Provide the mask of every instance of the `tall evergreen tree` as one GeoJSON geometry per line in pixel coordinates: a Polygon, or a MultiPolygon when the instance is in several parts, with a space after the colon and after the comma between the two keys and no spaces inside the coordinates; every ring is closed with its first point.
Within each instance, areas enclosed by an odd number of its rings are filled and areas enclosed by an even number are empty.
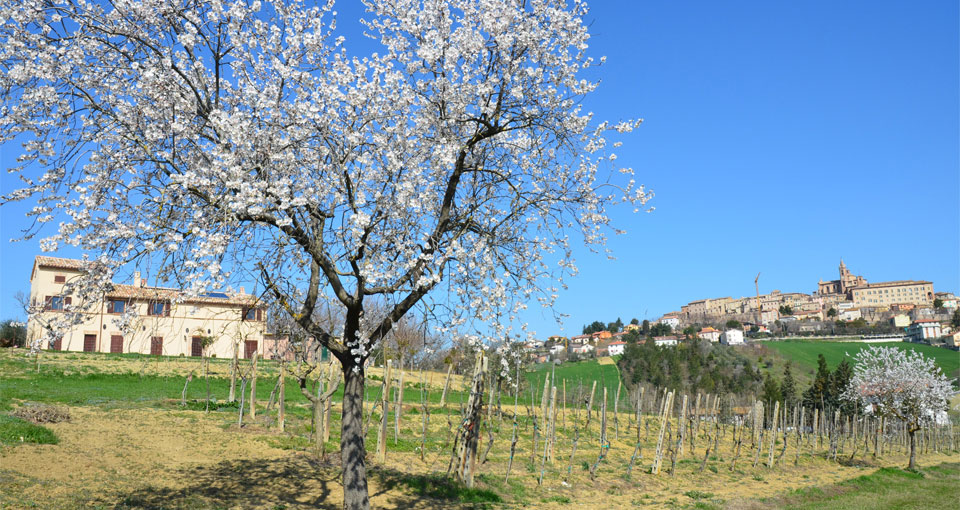
{"type": "Polygon", "coordinates": [[[788,409],[792,409],[797,402],[797,395],[796,384],[791,371],[791,365],[789,362],[785,367],[782,381],[780,389],[785,407],[788,409]]]}
{"type": "Polygon", "coordinates": [[[832,373],[830,383],[830,405],[841,410],[845,414],[852,414],[853,410],[853,406],[850,401],[840,398],[848,387],[853,376],[853,369],[850,363],[844,358],[832,373]]]}
{"type": "Polygon", "coordinates": [[[772,417],[775,402],[782,401],[782,395],[780,386],[774,378],[768,373],[767,373],[764,380],[762,399],[764,403],[766,413],[768,418],[772,417]]]}
{"type": "Polygon", "coordinates": [[[831,397],[830,393],[831,389],[831,374],[826,362],[825,358],[822,354],[818,354],[818,368],[815,378],[810,387],[803,395],[803,406],[817,408],[823,410],[825,405],[829,405],[831,397]]]}

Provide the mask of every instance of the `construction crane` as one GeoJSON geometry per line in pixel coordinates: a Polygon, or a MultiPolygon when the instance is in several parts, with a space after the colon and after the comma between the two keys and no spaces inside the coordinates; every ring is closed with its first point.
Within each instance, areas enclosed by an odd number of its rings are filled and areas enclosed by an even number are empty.
{"type": "Polygon", "coordinates": [[[757,326],[762,325],[762,308],[760,299],[758,283],[759,277],[761,273],[759,271],[755,279],[756,298],[758,313],[758,317],[757,326]]]}

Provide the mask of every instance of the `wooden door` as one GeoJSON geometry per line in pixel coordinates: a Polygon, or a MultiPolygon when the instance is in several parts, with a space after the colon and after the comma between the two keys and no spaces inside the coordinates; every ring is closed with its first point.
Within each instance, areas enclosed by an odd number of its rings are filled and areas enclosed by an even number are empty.
{"type": "Polygon", "coordinates": [[[202,357],[203,353],[202,337],[192,337],[191,352],[191,356],[196,357],[202,357]]]}
{"type": "Polygon", "coordinates": [[[84,334],[83,352],[95,352],[96,348],[97,335],[93,334],[84,334]]]}
{"type": "Polygon", "coordinates": [[[120,335],[112,335],[111,338],[110,353],[123,353],[123,337],[120,335]]]}
{"type": "Polygon", "coordinates": [[[245,350],[244,359],[252,359],[253,355],[257,352],[257,341],[251,340],[247,340],[245,343],[245,350]]]}
{"type": "Polygon", "coordinates": [[[156,356],[162,355],[162,346],[163,338],[156,336],[151,338],[151,342],[150,353],[152,355],[158,355],[156,356]]]}

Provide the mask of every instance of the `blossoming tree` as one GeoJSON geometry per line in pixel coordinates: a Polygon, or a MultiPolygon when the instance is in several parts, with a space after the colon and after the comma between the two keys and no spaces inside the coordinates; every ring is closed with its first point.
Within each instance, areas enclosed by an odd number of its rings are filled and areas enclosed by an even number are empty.
{"type": "Polygon", "coordinates": [[[564,277],[574,274],[570,236],[600,248],[611,228],[606,210],[617,201],[642,209],[650,195],[615,163],[616,137],[635,128],[638,121],[598,122],[580,108],[581,100],[597,86],[581,73],[600,64],[587,55],[586,4],[576,0],[365,0],[364,32],[375,51],[354,54],[337,28],[333,2],[148,0],[0,0],[0,95],[0,141],[6,151],[21,146],[16,168],[25,185],[0,197],[0,202],[31,200],[36,226],[23,234],[31,238],[45,222],[59,223],[41,238],[45,251],[70,244],[92,255],[88,275],[72,287],[92,302],[121,267],[150,260],[161,267],[159,279],[174,280],[193,294],[256,278],[283,310],[341,361],[345,385],[341,443],[345,508],[368,508],[364,442],[361,426],[364,364],[373,348],[406,313],[419,308],[443,319],[446,328],[469,328],[490,339],[504,339],[527,303],[551,304],[564,277]],[[332,328],[313,319],[320,308],[336,309],[342,321],[332,328]]]}
{"type": "Polygon", "coordinates": [[[844,393],[845,398],[859,402],[878,416],[891,417],[903,421],[910,439],[909,469],[915,469],[915,434],[923,424],[936,420],[947,408],[947,401],[953,390],[950,383],[933,360],[916,351],[896,348],[870,348],[859,351],[855,357],[854,375],[844,393]]]}

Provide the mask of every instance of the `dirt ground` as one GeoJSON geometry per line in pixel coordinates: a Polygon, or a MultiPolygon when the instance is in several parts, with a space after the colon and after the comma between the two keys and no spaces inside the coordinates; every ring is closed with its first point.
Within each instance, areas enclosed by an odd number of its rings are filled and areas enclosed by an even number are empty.
{"type": "MultiPolygon", "coordinates": [[[[0,449],[0,508],[185,508],[277,509],[338,508],[343,498],[335,454],[321,463],[314,454],[271,447],[268,439],[288,437],[263,426],[249,426],[239,431],[222,417],[190,411],[155,409],[122,409],[108,410],[92,407],[72,407],[72,421],[49,425],[60,438],[60,445],[21,445],[0,449]]],[[[594,482],[580,465],[574,465],[568,478],[563,454],[545,477],[543,487],[537,487],[539,458],[531,472],[528,454],[518,455],[513,467],[513,483],[523,484],[525,496],[512,501],[508,497],[504,507],[559,508],[572,504],[584,508],[683,508],[699,498],[735,505],[740,500],[774,496],[799,487],[827,485],[870,472],[878,466],[846,467],[818,458],[773,469],[751,468],[747,459],[742,464],[745,472],[733,473],[726,469],[696,475],[694,462],[688,461],[678,468],[678,476],[648,474],[638,465],[630,481],[622,477],[630,452],[615,442],[617,453],[601,464],[594,482]]],[[[450,502],[421,497],[398,482],[404,475],[446,471],[445,454],[428,455],[425,464],[415,452],[389,452],[386,465],[372,467],[370,485],[371,503],[374,508],[423,508],[454,507],[450,502]]],[[[507,453],[496,448],[480,472],[498,480],[504,475],[507,453]]],[[[926,465],[957,459],[947,455],[925,455],[921,461],[926,465]]],[[[906,460],[901,456],[885,456],[883,464],[901,465],[906,460]]],[[[587,458],[595,456],[595,448],[581,445],[587,458]]],[[[443,420],[436,419],[435,424],[444,428],[443,420]]]]}

